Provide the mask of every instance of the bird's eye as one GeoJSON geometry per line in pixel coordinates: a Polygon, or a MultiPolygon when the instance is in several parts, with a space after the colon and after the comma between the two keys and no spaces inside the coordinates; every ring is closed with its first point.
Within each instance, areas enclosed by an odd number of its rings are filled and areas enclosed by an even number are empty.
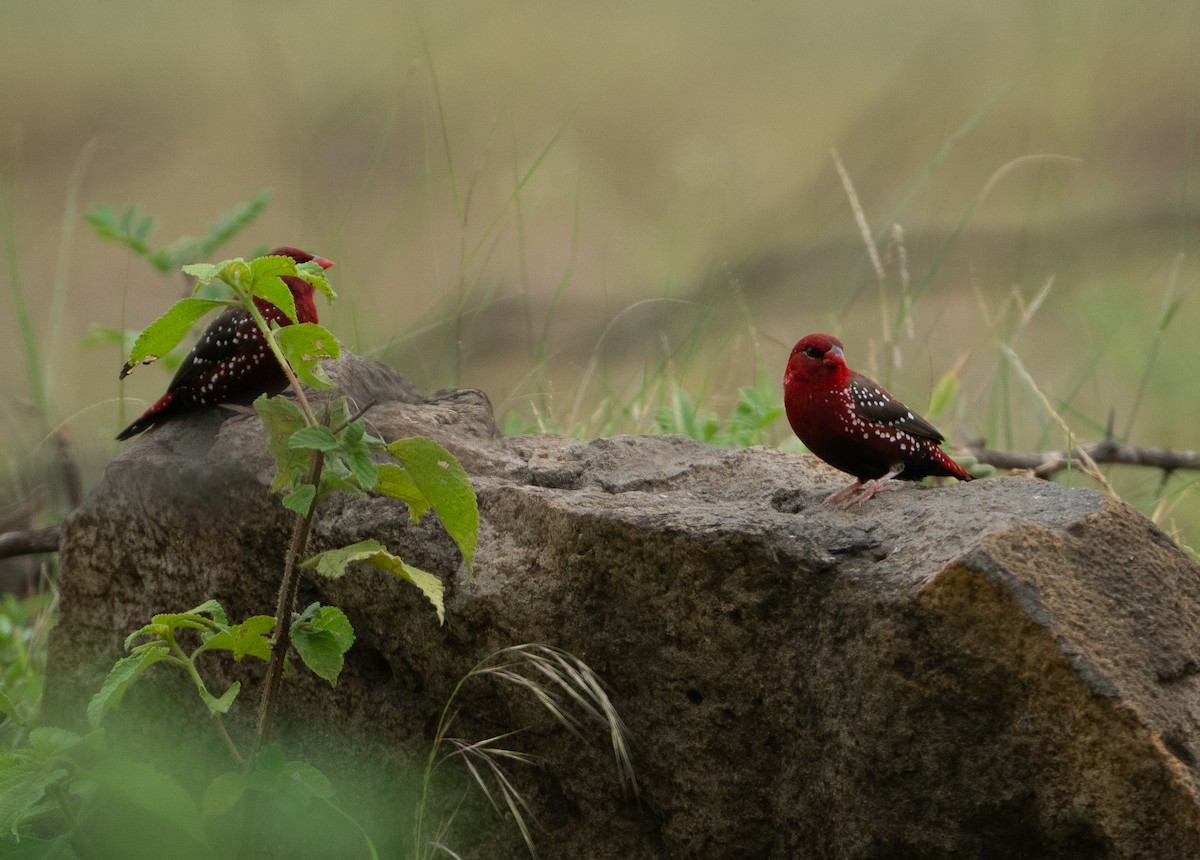
{"type": "Polygon", "coordinates": [[[817,346],[809,345],[804,350],[805,355],[813,359],[820,359],[823,355],[822,351],[817,346]]]}

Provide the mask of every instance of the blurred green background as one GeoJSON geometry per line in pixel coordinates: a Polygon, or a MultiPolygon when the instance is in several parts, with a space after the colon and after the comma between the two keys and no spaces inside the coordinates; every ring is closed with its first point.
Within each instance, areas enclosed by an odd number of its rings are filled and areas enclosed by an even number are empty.
{"type": "MultiPolygon", "coordinates": [[[[1064,446],[1066,439],[1000,346],[1006,344],[1083,442],[1102,438],[1111,412],[1115,435],[1134,444],[1198,448],[1197,151],[1200,98],[1200,5],[1193,0],[1058,2],[523,2],[77,2],[9,0],[0,32],[0,359],[5,367],[0,402],[10,496],[18,501],[47,482],[48,426],[61,428],[89,483],[117,447],[110,437],[164,388],[167,375],[146,367],[118,387],[119,348],[82,345],[93,324],[136,329],[160,314],[185,286],[92,234],[80,218],[93,204],[138,205],[159,218],[155,243],[203,233],[212,218],[266,186],[276,190],[268,209],[221,257],[289,243],[332,258],[340,301],[320,314],[351,349],[389,361],[426,390],[456,384],[486,389],[507,426],[581,433],[652,432],[678,385],[715,414],[728,415],[742,386],[777,386],[790,346],[806,332],[828,329],[845,340],[850,361],[923,410],[937,381],[956,373],[957,395],[936,421],[954,442],[984,438],[990,446],[1025,451],[1064,446]],[[831,152],[836,149],[880,246],[887,278],[879,284],[831,152]],[[17,305],[24,295],[51,414],[41,417],[33,403],[17,305]]],[[[1190,540],[1200,524],[1190,478],[1126,469],[1112,473],[1126,498],[1190,540]]],[[[763,441],[783,444],[791,433],[779,419],[763,441]]]]}

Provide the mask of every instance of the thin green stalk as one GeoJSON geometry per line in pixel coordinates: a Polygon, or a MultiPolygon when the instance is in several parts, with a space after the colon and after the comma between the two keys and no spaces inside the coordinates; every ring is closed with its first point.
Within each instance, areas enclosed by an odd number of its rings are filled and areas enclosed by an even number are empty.
{"type": "Polygon", "coordinates": [[[61,324],[66,304],[67,288],[74,236],[79,222],[78,209],[78,197],[84,174],[96,146],[96,139],[94,138],[85,144],[72,169],[65,198],[58,258],[55,269],[48,320],[48,342],[43,373],[46,381],[46,396],[48,401],[52,399],[54,383],[58,377],[55,365],[60,351],[58,343],[62,328],[61,324]]]}
{"type": "MultiPolygon", "coordinates": [[[[252,767],[262,746],[270,741],[287,650],[290,644],[291,617],[299,581],[298,559],[305,549],[316,506],[314,503],[305,516],[297,515],[285,562],[285,566],[278,593],[275,615],[275,636],[264,682],[255,734],[251,749],[246,758],[247,767],[252,767]]],[[[324,453],[314,450],[308,478],[310,484],[318,484],[324,461],[324,453]]]]}
{"type": "Polygon", "coordinates": [[[0,230],[3,234],[5,251],[8,261],[10,291],[13,301],[14,314],[21,337],[26,372],[29,383],[31,396],[40,421],[39,436],[48,435],[51,425],[48,398],[35,327],[29,312],[22,281],[15,233],[16,165],[20,153],[14,152],[14,175],[12,181],[0,184],[0,216],[3,220],[0,230]]]}
{"type": "Polygon", "coordinates": [[[1177,253],[1168,281],[1159,321],[1153,336],[1147,356],[1146,362],[1130,412],[1123,439],[1129,439],[1154,367],[1163,338],[1182,302],[1182,297],[1175,296],[1186,255],[1182,252],[1177,253]]]}

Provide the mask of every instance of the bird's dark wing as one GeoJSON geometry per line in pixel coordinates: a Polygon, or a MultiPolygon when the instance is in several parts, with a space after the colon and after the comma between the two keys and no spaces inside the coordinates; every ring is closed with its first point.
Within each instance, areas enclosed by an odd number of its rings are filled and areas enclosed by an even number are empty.
{"type": "Polygon", "coordinates": [[[229,361],[244,345],[243,340],[257,329],[250,315],[241,307],[232,307],[225,310],[212,321],[183,360],[168,387],[168,391],[176,390],[229,361]]]}
{"type": "Polygon", "coordinates": [[[861,418],[871,423],[894,429],[901,430],[915,436],[927,438],[937,443],[944,441],[943,435],[927,421],[872,380],[860,374],[851,374],[849,385],[856,409],[861,418]]]}

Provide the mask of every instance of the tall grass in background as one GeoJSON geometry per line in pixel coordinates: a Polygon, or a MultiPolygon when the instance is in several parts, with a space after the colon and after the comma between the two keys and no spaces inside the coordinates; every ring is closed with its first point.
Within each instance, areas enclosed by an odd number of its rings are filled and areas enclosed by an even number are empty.
{"type": "MultiPolygon", "coordinates": [[[[437,333],[439,384],[460,385],[474,321],[514,297],[519,308],[527,366],[508,391],[491,391],[505,432],[554,432],[585,438],[623,433],[681,433],[713,444],[799,447],[782,418],[781,373],[767,357],[791,345],[762,342],[754,308],[731,273],[722,287],[723,305],[696,293],[669,289],[618,308],[597,323],[591,353],[569,389],[555,388],[553,333],[565,299],[571,296],[581,225],[588,203],[577,185],[573,199],[569,251],[549,300],[535,296],[526,264],[528,240],[524,200],[562,136],[562,126],[537,150],[524,156],[513,138],[508,196],[492,211],[482,211],[473,192],[484,166],[478,162],[469,175],[461,172],[432,53],[425,44],[432,112],[424,173],[431,227],[439,187],[450,195],[459,239],[455,271],[446,273],[438,312],[377,351],[405,370],[422,361],[405,350],[437,333]],[[628,327],[639,333],[638,367],[615,342],[628,327]]],[[[1181,247],[1156,330],[1145,332],[1149,349],[1137,396],[1127,409],[1116,403],[1123,425],[1115,429],[1107,414],[1091,414],[1076,403],[1081,391],[1104,386],[1105,346],[1084,357],[1064,391],[1049,388],[1035,365],[1022,358],[1031,332],[1057,325],[1044,317],[1059,285],[1053,276],[996,290],[974,281],[968,287],[978,313],[972,349],[943,366],[929,385],[927,414],[958,444],[981,441],[1004,450],[1052,450],[1119,435],[1129,441],[1162,345],[1180,304],[1181,247]]],[[[955,150],[984,121],[1010,88],[999,89],[947,136],[885,219],[875,223],[856,194],[849,170],[833,157],[847,195],[846,226],[863,236],[862,267],[828,294],[837,329],[856,323],[855,330],[835,331],[854,343],[858,363],[888,386],[907,359],[925,363],[942,311],[930,298],[949,261],[995,191],[1035,170],[1076,171],[1080,159],[1056,153],[1030,153],[1007,161],[986,178],[945,237],[917,257],[909,253],[904,220],[955,150]],[[873,315],[879,326],[872,336],[857,324],[873,315]]],[[[1186,542],[1192,526],[1176,527],[1169,520],[1197,482],[1154,474],[1154,489],[1146,491],[1145,470],[1070,469],[1065,483],[1114,488],[1186,542]]],[[[909,389],[898,392],[911,402],[920,398],[909,389]]]]}

